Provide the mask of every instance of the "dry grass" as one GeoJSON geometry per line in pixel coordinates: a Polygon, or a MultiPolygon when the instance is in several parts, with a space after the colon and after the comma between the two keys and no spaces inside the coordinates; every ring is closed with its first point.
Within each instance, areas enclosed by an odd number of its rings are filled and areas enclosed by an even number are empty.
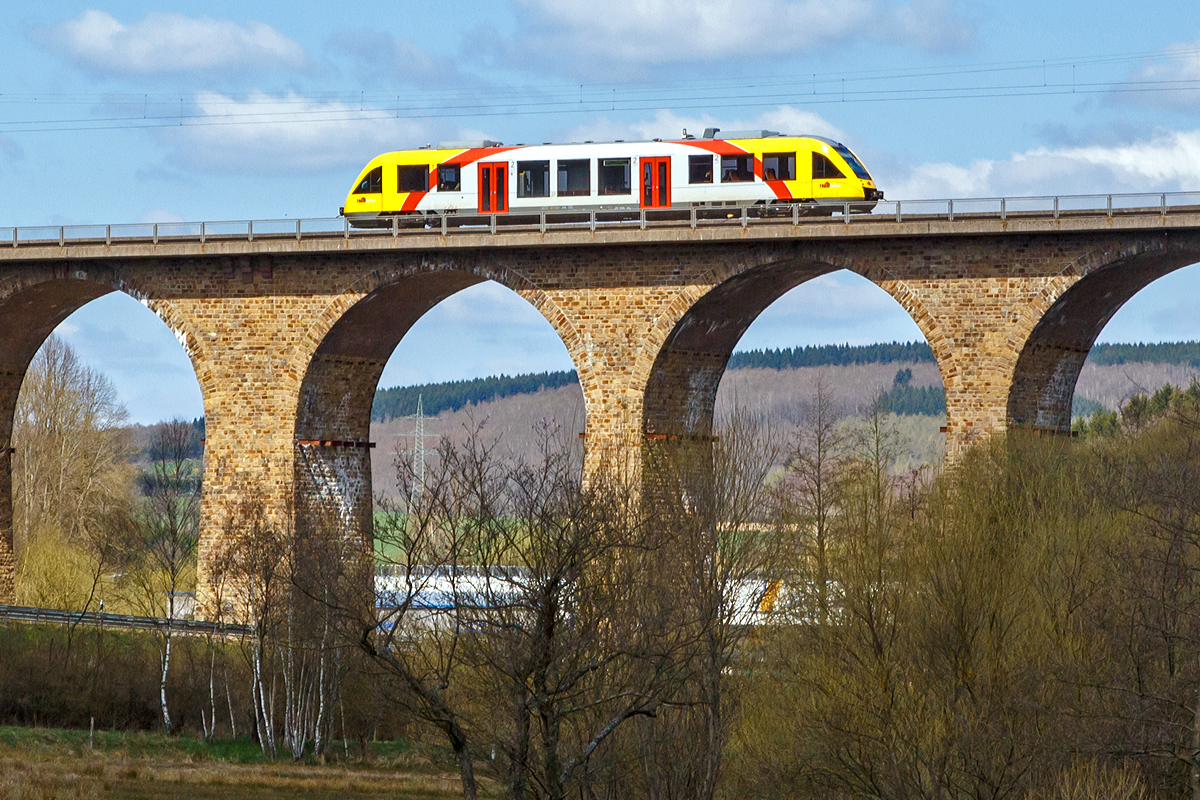
{"type": "Polygon", "coordinates": [[[198,800],[230,800],[240,798],[291,800],[298,797],[326,800],[385,797],[431,800],[461,796],[457,775],[437,768],[429,759],[411,752],[365,764],[294,764],[282,761],[255,764],[235,763],[206,757],[202,747],[184,746],[160,736],[140,734],[126,743],[119,734],[106,734],[103,748],[88,749],[86,732],[71,736],[37,732],[7,738],[0,746],[0,800],[45,800],[63,798],[83,800],[117,798],[194,798],[198,800]]]}

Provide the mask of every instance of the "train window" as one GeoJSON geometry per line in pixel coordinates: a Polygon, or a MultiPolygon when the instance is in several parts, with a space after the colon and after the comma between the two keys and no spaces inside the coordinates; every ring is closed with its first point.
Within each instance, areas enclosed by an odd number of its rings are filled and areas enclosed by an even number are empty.
{"type": "Polygon", "coordinates": [[[461,166],[457,164],[442,164],[438,166],[437,175],[437,191],[461,191],[461,166]]]}
{"type": "Polygon", "coordinates": [[[812,175],[813,179],[845,178],[841,172],[825,155],[814,152],[812,160],[812,175]]]}
{"type": "Polygon", "coordinates": [[[721,182],[747,182],[754,181],[753,156],[749,155],[721,156],[721,182]]]}
{"type": "Polygon", "coordinates": [[[859,159],[847,148],[843,145],[837,143],[834,148],[846,161],[858,178],[862,180],[872,180],[869,173],[859,159]]]}
{"type": "Polygon", "coordinates": [[[598,191],[600,195],[628,195],[632,193],[631,184],[631,161],[628,157],[619,159],[601,159],[598,172],[598,191]]]}
{"type": "Polygon", "coordinates": [[[557,195],[562,196],[582,196],[590,194],[590,159],[577,159],[575,160],[561,160],[557,162],[558,184],[557,195]]]}
{"type": "Polygon", "coordinates": [[[763,178],[768,181],[775,180],[796,180],[796,153],[766,153],[762,155],[763,173],[763,178]]]}
{"type": "Polygon", "coordinates": [[[713,155],[701,155],[699,156],[689,156],[689,184],[696,184],[713,183],[713,155]]]}
{"type": "Polygon", "coordinates": [[[353,194],[375,194],[382,193],[382,167],[377,167],[368,172],[355,190],[353,194]]]}
{"type": "Polygon", "coordinates": [[[517,163],[517,194],[518,198],[533,197],[550,197],[550,161],[546,161],[523,161],[517,163]]]}
{"type": "Polygon", "coordinates": [[[423,192],[428,191],[428,168],[423,165],[398,166],[398,191],[402,193],[413,192],[423,192]]]}

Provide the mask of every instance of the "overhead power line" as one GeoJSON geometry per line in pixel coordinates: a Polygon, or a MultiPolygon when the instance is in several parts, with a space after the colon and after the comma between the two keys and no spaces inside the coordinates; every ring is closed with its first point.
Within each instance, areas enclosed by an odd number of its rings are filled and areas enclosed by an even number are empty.
{"type": "Polygon", "coordinates": [[[123,114],[0,120],[0,133],[21,133],[237,125],[266,125],[505,116],[532,116],[669,109],[683,111],[792,105],[802,107],[835,104],[957,100],[1052,96],[1067,94],[1128,94],[1200,92],[1200,79],[1168,79],[1078,80],[1079,68],[1200,57],[1200,48],[1178,48],[1174,50],[957,66],[863,71],[845,74],[769,75],[750,78],[616,84],[597,86],[564,85],[438,90],[327,92],[273,96],[259,92],[236,94],[203,92],[188,98],[179,94],[111,94],[100,97],[78,94],[0,94],[0,106],[85,106],[99,111],[113,107],[129,109],[123,114]],[[1040,79],[988,83],[981,76],[1032,72],[1040,79]],[[1069,67],[1072,80],[1057,77],[1069,67]]]}

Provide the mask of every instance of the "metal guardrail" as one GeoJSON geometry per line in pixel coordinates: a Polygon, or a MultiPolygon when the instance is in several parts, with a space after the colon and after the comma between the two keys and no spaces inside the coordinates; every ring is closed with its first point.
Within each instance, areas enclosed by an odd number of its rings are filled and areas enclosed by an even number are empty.
{"type": "MultiPolygon", "coordinates": [[[[110,614],[99,612],[77,612],[30,607],[0,605],[0,621],[42,624],[58,624],[67,625],[78,624],[124,630],[163,631],[168,623],[167,619],[110,614]]],[[[210,622],[184,619],[171,621],[173,633],[196,636],[216,635],[223,637],[249,635],[252,631],[251,626],[210,622]]]]}
{"type": "Polygon", "coordinates": [[[837,205],[738,205],[694,207],[690,209],[619,209],[539,211],[484,215],[471,212],[432,212],[424,217],[384,219],[378,227],[355,227],[344,217],[302,219],[142,223],[98,225],[0,227],[0,247],[89,245],[123,243],[199,243],[237,241],[417,236],[451,236],[457,233],[493,234],[634,228],[736,226],[829,224],[832,220],[845,223],[938,220],[956,220],[1142,216],[1200,212],[1200,192],[1152,193],[879,201],[871,211],[857,211],[852,203],[837,205]]]}

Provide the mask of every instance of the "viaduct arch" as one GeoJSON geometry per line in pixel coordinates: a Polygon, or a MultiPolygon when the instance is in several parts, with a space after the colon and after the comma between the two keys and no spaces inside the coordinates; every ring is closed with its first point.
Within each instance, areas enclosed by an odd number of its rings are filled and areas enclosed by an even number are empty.
{"type": "MultiPolygon", "coordinates": [[[[203,607],[213,599],[212,557],[224,546],[237,546],[230,516],[242,496],[253,490],[279,520],[292,513],[297,493],[335,508],[349,527],[366,532],[370,527],[368,437],[371,400],[386,358],[409,326],[439,300],[474,283],[492,278],[525,297],[551,322],[577,367],[586,407],[585,458],[590,470],[615,457],[637,458],[646,435],[711,433],[714,396],[731,349],[756,315],[788,289],[820,274],[845,268],[871,279],[909,311],[934,350],[947,395],[947,454],[951,459],[980,437],[1017,425],[1066,431],[1074,378],[1095,336],[1114,311],[1138,289],[1170,270],[1200,261],[1200,211],[1115,218],[961,219],[774,224],[751,227],[489,232],[393,236],[296,236],[129,242],[83,241],[0,248],[0,433],[10,442],[13,405],[25,367],[46,334],[73,309],[117,287],[142,299],[176,331],[190,356],[203,392],[207,422],[199,586],[203,607]]],[[[10,466],[0,461],[0,600],[12,597],[10,466]]]]}
{"type": "Polygon", "coordinates": [[[1100,333],[1112,317],[1129,299],[1152,282],[1176,270],[1200,262],[1200,252],[1196,240],[1163,237],[1161,241],[1145,243],[1126,252],[1097,254],[1072,266],[1069,275],[1056,292],[1049,292],[1039,306],[1046,305],[1021,348],[1014,370],[1007,412],[1009,425],[1031,427],[1063,433],[1070,431],[1074,388],[1087,356],[1100,333]]]}
{"type": "MultiPolygon", "coordinates": [[[[58,325],[74,312],[91,301],[115,291],[121,291],[141,300],[173,330],[184,346],[195,369],[205,363],[201,343],[167,300],[154,297],[131,276],[110,267],[85,271],[73,270],[67,263],[52,263],[12,272],[0,278],[0,442],[4,442],[0,454],[0,601],[12,601],[16,562],[13,549],[12,438],[18,397],[27,371],[37,351],[58,325]]],[[[197,368],[203,394],[206,387],[197,368]]]]}

